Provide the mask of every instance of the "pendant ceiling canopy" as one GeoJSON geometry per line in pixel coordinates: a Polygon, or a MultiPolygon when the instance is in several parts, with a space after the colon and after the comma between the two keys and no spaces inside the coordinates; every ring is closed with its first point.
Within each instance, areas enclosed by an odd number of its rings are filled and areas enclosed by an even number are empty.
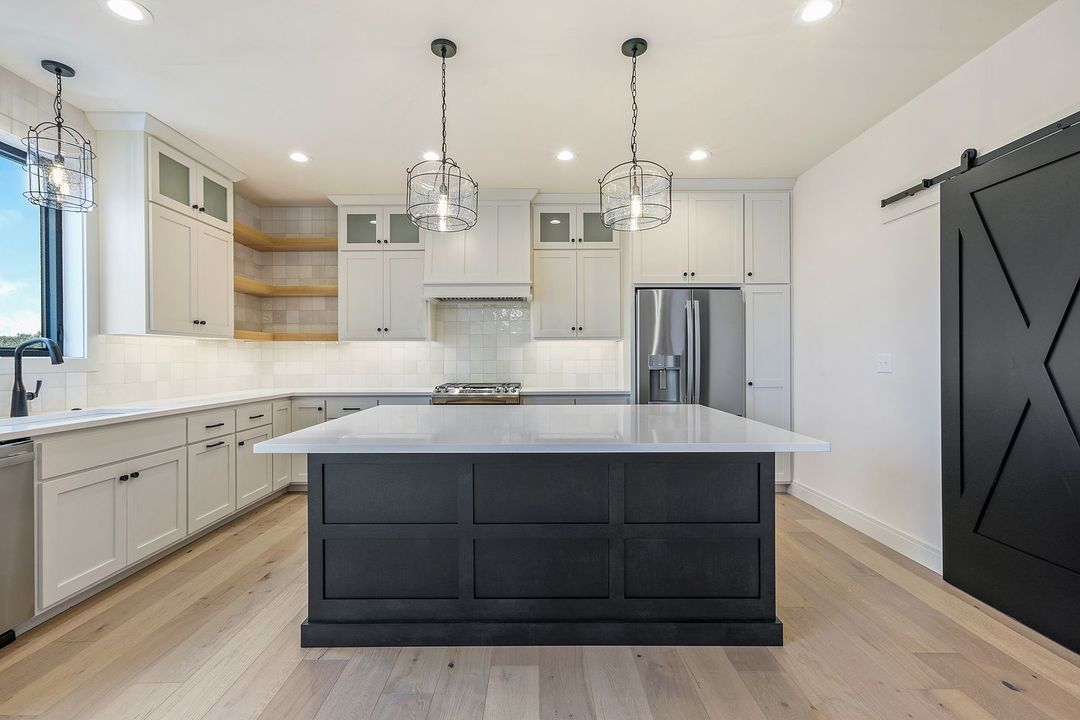
{"type": "Polygon", "coordinates": [[[424,160],[407,170],[407,212],[412,222],[421,229],[439,232],[452,232],[465,230],[474,227],[477,219],[478,185],[447,153],[446,110],[446,60],[457,53],[456,43],[446,39],[435,39],[431,45],[431,51],[441,59],[442,81],[442,139],[441,154],[437,160],[424,160]]]}
{"type": "Polygon", "coordinates": [[[630,87],[632,104],[632,124],[630,140],[631,159],[614,167],[599,181],[602,218],[605,227],[621,231],[639,231],[651,229],[667,222],[671,214],[671,188],[672,174],[658,163],[639,159],[637,155],[637,124],[638,114],[637,91],[637,59],[647,50],[647,42],[640,38],[631,38],[623,43],[621,52],[632,60],[632,71],[630,87]]]}
{"type": "Polygon", "coordinates": [[[45,70],[55,75],[57,86],[54,103],[55,117],[52,122],[44,122],[30,128],[24,141],[27,151],[28,190],[23,194],[32,203],[43,207],[70,212],[88,212],[95,208],[93,162],[95,156],[90,143],[82,134],[65,123],[62,114],[62,78],[75,76],[74,69],[58,61],[44,60],[41,64],[45,70]]]}

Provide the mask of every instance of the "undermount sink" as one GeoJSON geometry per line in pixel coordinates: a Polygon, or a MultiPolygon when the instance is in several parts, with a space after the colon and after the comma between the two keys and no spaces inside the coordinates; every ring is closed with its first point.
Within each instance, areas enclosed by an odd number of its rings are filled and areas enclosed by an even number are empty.
{"type": "Polygon", "coordinates": [[[96,408],[50,413],[17,418],[0,418],[0,427],[9,427],[35,424],[45,421],[51,421],[71,419],[89,419],[142,412],[152,409],[145,407],[117,407],[115,408],[96,408]]]}

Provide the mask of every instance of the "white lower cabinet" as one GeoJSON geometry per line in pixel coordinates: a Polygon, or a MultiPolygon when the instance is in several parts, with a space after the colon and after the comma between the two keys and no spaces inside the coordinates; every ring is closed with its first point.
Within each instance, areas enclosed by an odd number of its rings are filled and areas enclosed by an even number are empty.
{"type": "Polygon", "coordinates": [[[182,447],[145,458],[131,461],[123,487],[126,523],[126,563],[134,563],[184,538],[187,534],[188,521],[187,510],[187,454],[182,447]]]}
{"type": "Polygon", "coordinates": [[[69,475],[40,484],[41,606],[47,607],[94,584],[123,568],[126,563],[126,520],[122,498],[122,484],[119,478],[125,471],[121,464],[69,475]]]}
{"type": "MultiPolygon", "coordinates": [[[[291,401],[287,400],[273,401],[272,408],[272,437],[277,437],[291,432],[292,425],[291,420],[291,401]]],[[[287,486],[291,482],[292,470],[292,455],[276,453],[272,455],[272,487],[274,491],[287,486]]]]}
{"type": "Polygon", "coordinates": [[[236,507],[242,508],[271,493],[273,488],[272,465],[272,455],[254,453],[254,445],[272,438],[272,427],[268,425],[236,434],[237,449],[236,454],[236,507]]]}
{"type": "Polygon", "coordinates": [[[189,532],[194,532],[232,513],[236,508],[236,457],[234,436],[232,435],[188,446],[188,520],[189,532]]]}
{"type": "MultiPolygon", "coordinates": [[[[302,398],[292,401],[291,413],[292,417],[292,423],[291,430],[295,432],[322,422],[326,419],[326,401],[321,398],[316,399],[302,398]]],[[[291,482],[306,485],[307,481],[307,456],[303,454],[295,454],[291,456],[292,473],[291,482]]]]}

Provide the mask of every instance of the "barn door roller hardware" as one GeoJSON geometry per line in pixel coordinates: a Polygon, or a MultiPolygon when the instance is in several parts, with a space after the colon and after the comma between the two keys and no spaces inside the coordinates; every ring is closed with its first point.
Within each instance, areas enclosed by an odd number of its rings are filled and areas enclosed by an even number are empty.
{"type": "Polygon", "coordinates": [[[924,179],[917,184],[880,201],[880,207],[885,207],[930,188],[974,168],[985,164],[1044,138],[1066,129],[1080,122],[1080,111],[1054,123],[1031,133],[993,151],[980,155],[976,149],[968,148],[961,155],[961,160],[958,166],[932,178],[924,179]]]}

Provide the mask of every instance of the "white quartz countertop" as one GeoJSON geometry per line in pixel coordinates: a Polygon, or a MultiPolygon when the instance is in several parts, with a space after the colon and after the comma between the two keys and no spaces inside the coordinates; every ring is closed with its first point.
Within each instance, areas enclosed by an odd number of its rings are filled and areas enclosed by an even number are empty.
{"type": "MultiPolygon", "coordinates": [[[[354,388],[279,388],[218,393],[71,411],[38,414],[22,418],[0,418],[0,442],[126,422],[214,409],[231,405],[296,397],[336,397],[349,396],[380,397],[429,396],[433,388],[394,388],[376,389],[354,388]]],[[[522,395],[628,395],[630,390],[608,389],[585,389],[523,388],[522,395]]]]}
{"type": "Polygon", "coordinates": [[[829,452],[830,443],[699,405],[523,405],[515,406],[381,406],[294,432],[255,445],[255,453],[310,453],[323,454],[386,453],[548,453],[712,452],[829,452]]]}

